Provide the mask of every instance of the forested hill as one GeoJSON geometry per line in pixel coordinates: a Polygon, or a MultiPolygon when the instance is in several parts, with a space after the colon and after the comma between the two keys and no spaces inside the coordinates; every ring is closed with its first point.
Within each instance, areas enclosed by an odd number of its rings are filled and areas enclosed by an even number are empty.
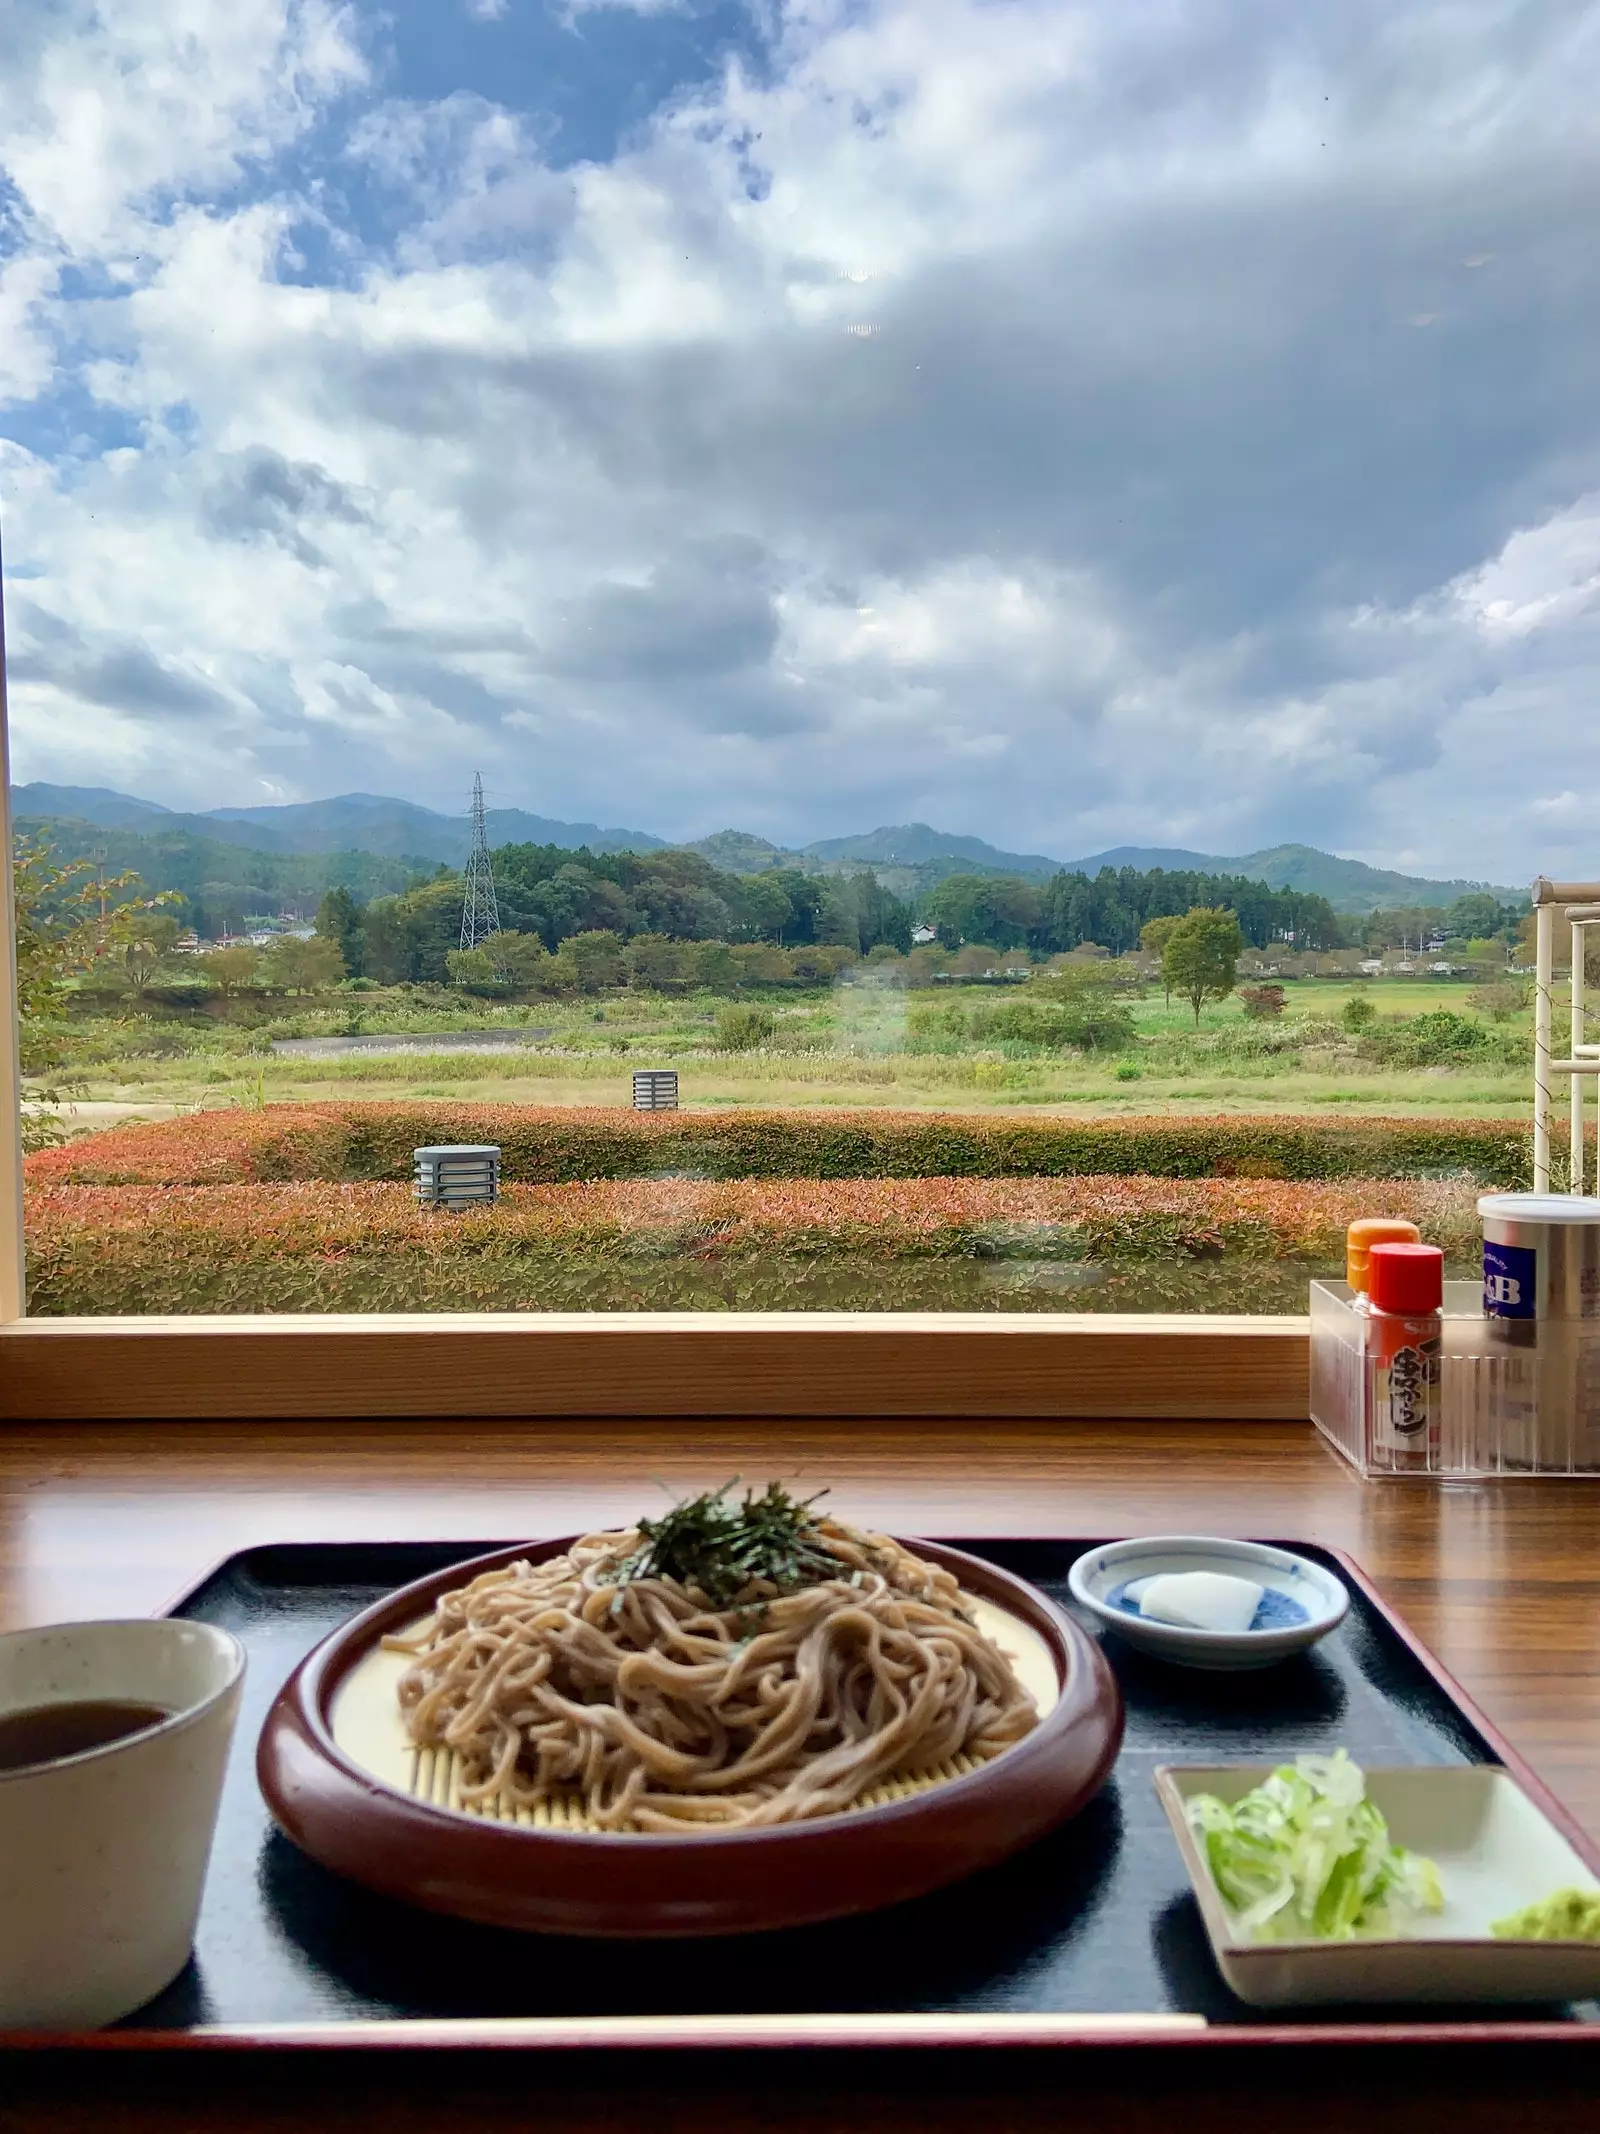
{"type": "MultiPolygon", "coordinates": [[[[318,801],[222,808],[198,813],[173,812],[161,804],[107,789],[34,783],[12,788],[12,805],[15,815],[87,822],[106,829],[126,829],[148,834],[177,831],[262,852],[313,857],[336,851],[358,851],[404,862],[419,858],[433,864],[462,865],[470,843],[466,791],[461,792],[459,812],[445,813],[387,796],[348,794],[318,801]]],[[[536,816],[518,808],[489,808],[486,821],[491,843],[553,840],[574,849],[658,849],[664,841],[647,833],[536,816]]]]}
{"type": "MultiPolygon", "coordinates": [[[[1347,914],[1399,907],[1443,908],[1472,890],[1485,888],[1504,901],[1523,893],[1465,880],[1437,880],[1374,867],[1301,844],[1283,844],[1234,858],[1159,848],[1122,847],[1074,861],[1006,850],[977,837],[911,823],[817,841],[793,851],[750,833],[728,828],[686,844],[721,871],[749,874],[782,869],[829,876],[870,868],[884,886],[902,899],[919,897],[952,875],[1005,875],[1043,884],[1061,872],[1097,877],[1104,868],[1248,880],[1326,898],[1334,910],[1347,914]]],[[[12,805],[17,817],[44,817],[148,834],[185,832],[214,842],[318,859],[331,852],[361,851],[402,862],[461,865],[467,852],[466,814],[450,815],[384,796],[349,794],[326,800],[180,814],[154,802],[107,789],[34,784],[13,788],[12,805]]],[[[666,841],[649,833],[539,817],[514,808],[489,808],[486,821],[491,845],[526,843],[605,854],[662,850],[666,841]]]]}
{"type": "Polygon", "coordinates": [[[1106,867],[1116,870],[1187,872],[1213,877],[1244,878],[1325,898],[1337,912],[1355,914],[1396,907],[1445,908],[1464,895],[1485,890],[1500,901],[1524,900],[1524,891],[1471,880],[1420,877],[1343,858],[1303,844],[1289,843],[1238,856],[1218,856],[1179,849],[1122,847],[1065,863],[1066,870],[1096,877],[1106,867]]]}
{"type": "MultiPolygon", "coordinates": [[[[737,864],[718,866],[702,852],[680,847],[601,853],[554,843],[501,845],[494,854],[503,929],[540,938],[552,950],[575,934],[656,935],[682,941],[770,942],[778,946],[909,950],[914,921],[933,925],[940,943],[1060,954],[1091,942],[1116,955],[1137,946],[1146,923],[1206,904],[1234,910],[1246,940],[1258,948],[1289,940],[1300,952],[1333,949],[1360,943],[1373,922],[1339,914],[1324,897],[1242,876],[1176,868],[1103,868],[1093,876],[1061,871],[1043,881],[992,872],[952,873],[914,897],[898,897],[868,863],[819,873],[797,866],[760,864],[765,855],[730,841],[718,845],[737,864]]],[[[176,891],[183,901],[173,914],[209,939],[241,930],[247,917],[286,909],[309,920],[326,891],[343,887],[363,909],[373,976],[443,981],[445,953],[460,941],[460,873],[420,858],[387,858],[355,851],[308,854],[270,853],[213,841],[175,828],[127,830],[79,822],[20,818],[19,831],[45,835],[63,860],[92,859],[109,878],[131,870],[146,891],[176,891]]],[[[1513,936],[1522,909],[1473,891],[1454,904],[1463,934],[1513,936]]],[[[1441,905],[1390,913],[1405,940],[1445,916],[1441,905]]]]}
{"type": "Polygon", "coordinates": [[[137,832],[78,821],[20,815],[14,825],[18,837],[43,836],[61,861],[91,860],[109,877],[135,871],[146,891],[176,891],[183,901],[176,915],[207,939],[241,931],[246,916],[290,910],[308,919],[328,889],[345,886],[361,902],[405,890],[436,872],[433,862],[420,858],[389,858],[358,851],[306,854],[271,853],[209,839],[178,829],[137,832]]]}

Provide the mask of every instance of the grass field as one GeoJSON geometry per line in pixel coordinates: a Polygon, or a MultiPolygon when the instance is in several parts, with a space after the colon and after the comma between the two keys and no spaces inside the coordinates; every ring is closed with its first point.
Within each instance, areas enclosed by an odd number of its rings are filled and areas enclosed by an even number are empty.
{"type": "MultiPolygon", "coordinates": [[[[577,1001],[506,1010],[446,994],[352,995],[337,1007],[289,1008],[263,1027],[125,1017],[79,1026],[75,1092],[85,1103],[68,1130],[84,1130],[143,1106],[218,1107],[337,1097],[419,1098],[468,1095],[491,1102],[586,1105],[627,1102],[634,1067],[675,1065],[684,1105],[1070,1111],[1079,1114],[1364,1110],[1398,1115],[1521,1116],[1529,1103],[1528,1033],[1523,1025],[1491,1025],[1472,1010],[1465,985],[1384,981],[1368,990],[1384,1021],[1446,1009],[1486,1029],[1484,1055],[1459,1063],[1401,1068],[1368,1056],[1337,1021],[1352,986],[1322,980],[1286,984],[1287,1012],[1281,1022],[1250,1022],[1237,999],[1206,1008],[1197,1032],[1189,1009],[1154,994],[1131,1003],[1136,1035],[1126,1051],[1100,1055],[1008,1044],[920,1040],[911,1029],[919,1004],[955,998],[852,987],[769,1000],[774,1036],[752,1052],[717,1050],[718,999],[611,995],[598,1006],[577,1001]],[[512,1055],[484,1051],[290,1058],[268,1050],[270,1040],[466,1029],[508,1036],[529,1027],[530,1045],[512,1055]]],[[[970,1002],[1012,997],[975,989],[960,996],[970,1002]]]]}

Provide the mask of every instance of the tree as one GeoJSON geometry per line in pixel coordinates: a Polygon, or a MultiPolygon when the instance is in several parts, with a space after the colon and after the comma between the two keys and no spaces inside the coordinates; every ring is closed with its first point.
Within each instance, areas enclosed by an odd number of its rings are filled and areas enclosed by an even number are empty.
{"type": "Polygon", "coordinates": [[[736,985],[788,985],[794,983],[793,957],[789,951],[764,943],[741,943],[730,948],[728,954],[736,985]]]}
{"type": "Polygon", "coordinates": [[[629,984],[638,991],[678,992],[686,989],[685,962],[687,945],[672,940],[663,934],[649,933],[636,936],[628,945],[626,963],[629,984]]]}
{"type": "Polygon", "coordinates": [[[44,838],[19,838],[16,842],[13,873],[18,1010],[25,1033],[63,1012],[69,980],[86,972],[147,925],[159,908],[176,900],[170,892],[150,899],[128,895],[141,886],[139,876],[131,871],[101,882],[90,860],[59,862],[52,845],[44,838]],[[102,917],[101,899],[111,900],[102,917]]]}
{"type": "MultiPolygon", "coordinates": [[[[57,1078],[64,1060],[63,1043],[57,1027],[65,1013],[69,981],[106,961],[136,933],[145,931],[159,908],[177,900],[171,891],[147,899],[133,893],[143,886],[137,873],[126,871],[113,878],[97,879],[95,863],[86,858],[61,863],[48,839],[31,837],[16,839],[13,861],[14,927],[20,1069],[34,1101],[55,1106],[68,1094],[61,1086],[40,1086],[37,1077],[57,1078]]],[[[61,1138],[61,1129],[48,1113],[28,1112],[21,1121],[24,1148],[44,1147],[61,1138]]]]}
{"type": "Polygon", "coordinates": [[[257,948],[250,942],[237,942],[211,952],[204,957],[202,964],[203,973],[226,1001],[255,983],[259,975],[260,958],[257,948]]]}
{"type": "Polygon", "coordinates": [[[842,971],[857,961],[855,955],[847,949],[835,945],[819,944],[814,946],[796,948],[792,954],[792,968],[796,982],[803,985],[822,985],[834,983],[842,971]]]}
{"type": "Polygon", "coordinates": [[[936,929],[942,945],[953,950],[968,942],[996,949],[1026,947],[1033,935],[1044,930],[1045,894],[1038,886],[1019,877],[954,874],[942,881],[922,900],[921,917],[936,929]]]}
{"type": "Polygon", "coordinates": [[[1245,944],[1236,915],[1222,908],[1196,907],[1175,928],[1167,941],[1162,960],[1163,977],[1167,987],[1191,1004],[1196,1029],[1205,1002],[1227,998],[1236,985],[1238,960],[1245,944]]]}
{"type": "Polygon", "coordinates": [[[143,999],[171,956],[180,930],[177,920],[160,912],[146,911],[137,923],[130,925],[121,943],[110,951],[107,960],[121,983],[136,1002],[143,999]]]}
{"type": "Polygon", "coordinates": [[[1467,892],[1455,900],[1445,914],[1446,935],[1453,940],[1492,939],[1514,933],[1523,908],[1520,904],[1503,903],[1488,892],[1467,892]]]}
{"type": "MultiPolygon", "coordinates": [[[[1167,944],[1173,933],[1182,922],[1177,914],[1150,919],[1140,928],[1139,947],[1146,953],[1163,959],[1167,944]]],[[[1163,975],[1165,1004],[1170,1007],[1171,985],[1166,979],[1163,962],[1163,975]]]]}
{"type": "Polygon", "coordinates": [[[1373,911],[1360,922],[1363,946],[1369,951],[1379,953],[1396,947],[1422,953],[1428,940],[1445,933],[1448,915],[1444,908],[1432,906],[1412,906],[1373,911]]]}
{"type": "Polygon", "coordinates": [[[779,942],[791,917],[791,902],[781,883],[769,874],[739,877],[739,893],[731,902],[734,935],[741,940],[779,942]]]}
{"type": "Polygon", "coordinates": [[[788,902],[789,911],[777,937],[780,947],[814,943],[820,939],[819,922],[825,903],[824,885],[819,881],[796,868],[777,868],[765,878],[782,890],[788,902]]]}
{"type": "Polygon", "coordinates": [[[719,994],[732,992],[738,984],[740,973],[731,946],[716,939],[686,945],[683,969],[693,985],[719,994]]]}
{"type": "Polygon", "coordinates": [[[361,908],[348,888],[341,885],[328,889],[318,904],[315,921],[317,935],[335,943],[341,954],[346,972],[353,976],[362,974],[364,961],[364,944],[361,908]]]}
{"type": "Polygon", "coordinates": [[[833,909],[829,922],[818,938],[867,952],[883,944],[903,952],[910,948],[911,909],[880,884],[873,872],[864,869],[830,880],[827,886],[833,909]]]}
{"type": "Polygon", "coordinates": [[[265,966],[269,981],[290,992],[312,992],[333,986],[346,975],[343,958],[335,941],[316,935],[303,939],[293,935],[282,935],[273,942],[266,953],[265,966]]]}
{"type": "Polygon", "coordinates": [[[592,994],[623,983],[625,974],[625,945],[620,935],[608,929],[595,929],[577,933],[562,940],[558,951],[572,966],[580,992],[592,994]]]}
{"type": "Polygon", "coordinates": [[[502,929],[471,950],[448,950],[445,960],[450,983],[479,996],[504,998],[513,994],[533,992],[549,994],[571,990],[576,979],[570,959],[549,952],[538,935],[502,929]]]}
{"type": "Polygon", "coordinates": [[[364,974],[385,983],[446,983],[447,975],[446,955],[459,947],[462,910],[461,877],[447,873],[402,895],[374,899],[366,908],[364,919],[364,974]]]}

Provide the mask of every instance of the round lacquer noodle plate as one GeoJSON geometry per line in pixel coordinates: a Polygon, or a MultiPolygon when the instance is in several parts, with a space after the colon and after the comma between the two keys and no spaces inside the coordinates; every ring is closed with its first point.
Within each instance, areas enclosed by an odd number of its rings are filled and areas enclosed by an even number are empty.
{"type": "Polygon", "coordinates": [[[935,1770],[897,1774],[836,1815],[751,1829],[699,1827],[680,1833],[621,1833],[588,1828],[580,1799],[528,1807],[463,1801],[453,1757],[409,1745],[394,1692],[407,1659],[383,1649],[383,1638],[424,1624],[442,1595],[510,1562],[540,1563],[572,1547],[575,1536],[500,1550],[433,1574],[393,1593],[336,1631],[303,1661],[270,1708],[257,1751],[259,1782],[276,1821],[291,1840],[332,1871],[404,1902],[477,1922],[538,1932],[620,1937],[719,1935],[791,1927],[878,1909],[947,1885],[1015,1853],[1078,1813],[1104,1784],[1122,1741],[1121,1695],[1097,1645],[1033,1586],[986,1561],[938,1544],[909,1539],[901,1546],[955,1574],[983,1629],[1009,1656],[1042,1715],[1035,1730],[984,1762],[963,1757],[935,1770]]]}

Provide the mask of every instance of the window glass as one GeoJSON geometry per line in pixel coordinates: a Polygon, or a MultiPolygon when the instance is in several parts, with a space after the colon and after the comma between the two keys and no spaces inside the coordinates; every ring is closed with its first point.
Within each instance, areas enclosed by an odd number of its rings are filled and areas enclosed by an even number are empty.
{"type": "Polygon", "coordinates": [[[1599,15],[1580,5],[941,0],[13,0],[0,67],[0,452],[33,1312],[552,1307],[1298,1311],[1355,1214],[1413,1215],[1466,1271],[1478,1188],[1526,1175],[1531,1026],[1527,880],[1593,874],[1596,504],[1593,196],[1599,15]]]}

